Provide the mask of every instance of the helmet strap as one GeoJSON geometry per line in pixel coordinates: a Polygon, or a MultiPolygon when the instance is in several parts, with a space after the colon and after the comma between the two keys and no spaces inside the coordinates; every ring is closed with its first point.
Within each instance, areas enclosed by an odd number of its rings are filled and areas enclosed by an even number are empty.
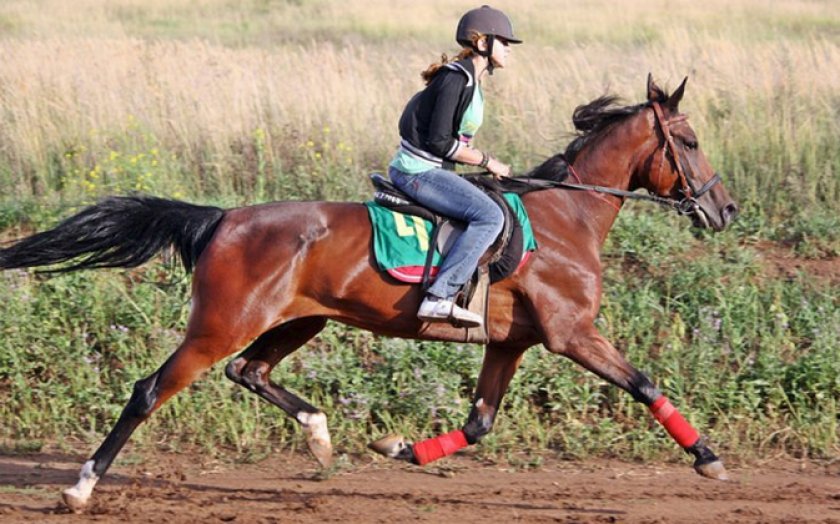
{"type": "Polygon", "coordinates": [[[487,68],[488,74],[492,75],[495,68],[492,57],[494,47],[495,39],[495,35],[491,34],[485,36],[486,39],[487,48],[484,52],[480,51],[476,45],[476,52],[481,56],[487,58],[488,63],[487,68]]]}

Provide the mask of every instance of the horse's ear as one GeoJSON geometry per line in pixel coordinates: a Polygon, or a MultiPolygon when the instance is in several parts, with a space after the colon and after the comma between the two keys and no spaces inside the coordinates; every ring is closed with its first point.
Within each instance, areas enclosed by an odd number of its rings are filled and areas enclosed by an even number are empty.
{"type": "Polygon", "coordinates": [[[662,102],[666,100],[666,95],[664,91],[656,85],[654,81],[651,73],[649,73],[647,80],[647,97],[649,102],[662,102]]]}
{"type": "Polygon", "coordinates": [[[685,77],[683,81],[674,93],[671,95],[666,104],[666,106],[670,109],[672,113],[676,113],[680,102],[683,97],[684,93],[685,87],[688,77],[685,77]]]}

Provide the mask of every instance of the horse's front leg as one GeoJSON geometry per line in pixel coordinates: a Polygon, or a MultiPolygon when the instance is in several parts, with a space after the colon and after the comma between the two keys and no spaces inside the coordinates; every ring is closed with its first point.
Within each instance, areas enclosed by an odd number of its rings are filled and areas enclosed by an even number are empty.
{"type": "Polygon", "coordinates": [[[487,346],[471,410],[466,425],[461,429],[415,443],[407,443],[402,436],[390,435],[371,443],[369,447],[379,453],[389,457],[408,461],[418,465],[423,465],[452,454],[461,449],[476,442],[490,431],[505,392],[520,363],[524,354],[524,348],[513,348],[491,344],[487,346]]]}
{"type": "Polygon", "coordinates": [[[550,351],[563,354],[604,379],[629,392],[634,399],[646,405],[654,417],[683,449],[695,457],[694,468],[700,474],[711,479],[728,480],[728,475],[722,463],[711,450],[697,431],[653,384],[649,378],[629,364],[621,353],[592,327],[577,334],[572,340],[561,345],[550,343],[546,345],[550,351]]]}

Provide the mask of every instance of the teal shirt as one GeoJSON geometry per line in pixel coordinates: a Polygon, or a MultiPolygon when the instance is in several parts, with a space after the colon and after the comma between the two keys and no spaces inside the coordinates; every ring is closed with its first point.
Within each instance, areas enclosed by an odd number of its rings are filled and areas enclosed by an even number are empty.
{"type": "Polygon", "coordinates": [[[458,131],[462,142],[469,143],[475,135],[483,122],[484,110],[484,101],[483,92],[479,84],[474,91],[473,97],[464,114],[458,131]]]}
{"type": "MultiPolygon", "coordinates": [[[[469,144],[483,123],[484,109],[484,99],[481,87],[477,85],[472,98],[462,117],[458,131],[462,144],[469,144]]],[[[404,173],[411,174],[417,174],[435,168],[439,169],[440,165],[412,154],[400,147],[391,162],[390,166],[404,173]]]]}

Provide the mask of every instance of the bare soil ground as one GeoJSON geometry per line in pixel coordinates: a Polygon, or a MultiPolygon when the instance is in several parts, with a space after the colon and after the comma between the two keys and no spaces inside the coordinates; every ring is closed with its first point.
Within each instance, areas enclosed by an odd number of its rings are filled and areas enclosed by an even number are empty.
{"type": "Polygon", "coordinates": [[[327,480],[320,480],[312,461],[306,456],[283,453],[255,464],[225,464],[197,455],[152,454],[140,465],[114,467],[96,488],[90,507],[82,514],[71,514],[59,504],[61,490],[75,483],[83,457],[49,454],[0,456],[0,522],[151,522],[158,523],[225,522],[269,523],[288,522],[514,522],[785,522],[840,522],[840,463],[824,464],[776,460],[729,470],[733,480],[726,482],[706,480],[696,475],[688,464],[643,464],[601,460],[587,461],[546,460],[538,469],[520,469],[482,462],[464,453],[440,462],[438,466],[422,468],[370,456],[354,457],[327,480]]]}
{"type": "Polygon", "coordinates": [[[819,281],[829,286],[835,286],[840,285],[840,257],[806,258],[797,256],[789,249],[779,244],[764,241],[758,243],[754,247],[758,254],[762,269],[762,276],[769,279],[778,278],[794,279],[798,274],[806,275],[813,280],[819,281]]]}

